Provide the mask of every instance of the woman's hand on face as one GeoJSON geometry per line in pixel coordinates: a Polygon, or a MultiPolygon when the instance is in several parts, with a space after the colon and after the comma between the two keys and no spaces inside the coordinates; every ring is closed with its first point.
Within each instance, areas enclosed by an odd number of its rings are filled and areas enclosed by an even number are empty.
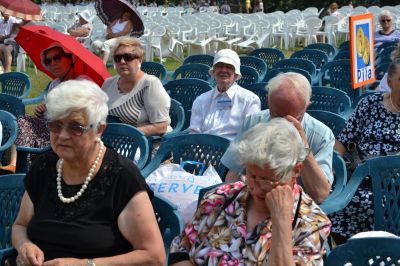
{"type": "Polygon", "coordinates": [[[87,264],[87,260],[85,259],[67,258],[57,258],[59,259],[54,259],[43,263],[42,266],[86,266],[87,264]]]}
{"type": "Polygon", "coordinates": [[[279,185],[272,189],[270,192],[266,193],[265,200],[268,209],[272,219],[276,218],[280,220],[283,219],[291,219],[292,215],[294,200],[293,193],[291,187],[287,184],[282,184],[284,185],[279,185]]]}
{"type": "Polygon", "coordinates": [[[21,248],[19,248],[19,253],[17,259],[17,265],[20,266],[41,266],[44,260],[44,255],[42,251],[39,247],[34,244],[30,242],[28,242],[23,244],[21,248]]]}
{"type": "Polygon", "coordinates": [[[41,104],[37,106],[36,105],[35,111],[35,115],[40,118],[42,118],[46,110],[47,110],[45,104],[41,104]]]}

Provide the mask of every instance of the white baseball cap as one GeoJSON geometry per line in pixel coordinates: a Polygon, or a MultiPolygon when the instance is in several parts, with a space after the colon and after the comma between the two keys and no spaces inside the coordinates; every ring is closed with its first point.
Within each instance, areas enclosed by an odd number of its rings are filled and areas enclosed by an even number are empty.
{"type": "Polygon", "coordinates": [[[79,11],[78,15],[83,18],[86,22],[90,23],[92,18],[90,12],[91,11],[85,10],[84,10],[80,12],[79,11]]]}
{"type": "Polygon", "coordinates": [[[209,72],[211,76],[213,73],[214,66],[218,63],[222,62],[223,63],[228,64],[233,66],[235,70],[235,74],[237,74],[239,79],[241,78],[240,65],[240,59],[237,53],[234,51],[230,49],[222,49],[215,54],[213,63],[213,67],[212,67],[209,72]]]}

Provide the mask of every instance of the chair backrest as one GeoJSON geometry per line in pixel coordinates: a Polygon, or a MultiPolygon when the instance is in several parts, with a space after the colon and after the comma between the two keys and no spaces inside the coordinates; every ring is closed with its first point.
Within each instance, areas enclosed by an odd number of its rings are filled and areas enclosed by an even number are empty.
{"type": "Polygon", "coordinates": [[[22,99],[28,96],[31,90],[31,81],[29,77],[29,76],[24,73],[20,72],[6,72],[8,73],[4,73],[0,74],[1,92],[2,93],[9,94],[17,97],[22,99]]]}
{"type": "Polygon", "coordinates": [[[377,80],[381,80],[383,77],[387,72],[388,68],[390,64],[390,62],[384,62],[380,64],[375,68],[375,75],[377,80]]]}
{"type": "Polygon", "coordinates": [[[181,79],[169,81],[164,87],[172,99],[179,101],[182,105],[185,111],[185,119],[184,128],[188,128],[190,123],[191,111],[192,106],[193,102],[199,95],[212,89],[209,83],[203,80],[197,79],[187,78],[189,79],[181,79]]]}
{"type": "Polygon", "coordinates": [[[0,110],[0,121],[2,125],[2,137],[0,149],[0,159],[1,159],[4,152],[6,150],[11,147],[11,146],[15,141],[17,136],[18,130],[18,125],[15,116],[10,113],[6,111],[0,110]]]}
{"type": "Polygon", "coordinates": [[[256,83],[260,81],[259,75],[256,69],[252,67],[243,65],[240,66],[241,77],[240,79],[236,81],[238,85],[243,86],[244,86],[247,84],[251,84],[256,83]]]}
{"type": "Polygon", "coordinates": [[[17,216],[19,210],[20,202],[22,198],[24,192],[24,188],[23,179],[26,174],[13,174],[7,175],[0,176],[0,231],[0,249],[12,248],[11,239],[11,232],[12,226],[17,216]]]}
{"type": "Polygon", "coordinates": [[[190,64],[186,64],[182,65],[175,70],[172,76],[172,80],[190,78],[196,78],[209,82],[213,79],[209,73],[210,67],[206,65],[198,63],[192,63],[190,64]]]}
{"type": "Polygon", "coordinates": [[[320,72],[319,77],[319,86],[328,86],[333,87],[341,90],[347,93],[351,100],[354,100],[357,96],[361,95],[361,88],[356,89],[356,90],[352,88],[351,81],[351,71],[350,60],[346,59],[341,60],[337,60],[329,62],[323,66],[320,72]]]}
{"type": "Polygon", "coordinates": [[[323,51],[314,49],[304,49],[294,52],[291,56],[291,58],[298,58],[305,59],[309,60],[314,63],[317,69],[319,69],[325,64],[329,61],[329,59],[327,53],[323,51]]]}
{"type": "Polygon", "coordinates": [[[280,68],[297,68],[302,69],[306,71],[312,76],[314,76],[316,72],[316,66],[310,60],[298,58],[288,58],[290,59],[285,59],[278,61],[273,64],[273,69],[280,68]]]}
{"type": "Polygon", "coordinates": [[[259,96],[261,103],[261,110],[269,109],[268,108],[268,93],[266,87],[267,83],[263,82],[261,83],[259,83],[247,84],[243,87],[253,92],[254,93],[258,96],[259,96]]]}
{"type": "Polygon", "coordinates": [[[195,55],[191,55],[185,58],[183,64],[199,63],[207,65],[210,67],[212,67],[214,58],[213,56],[205,54],[197,54],[195,55]]]}
{"type": "Polygon", "coordinates": [[[148,74],[154,75],[154,76],[158,77],[163,84],[167,82],[167,71],[164,65],[160,63],[156,62],[142,62],[141,65],[141,70],[148,74]]]}
{"type": "Polygon", "coordinates": [[[180,214],[176,205],[164,197],[158,195],[154,195],[152,202],[153,207],[160,230],[163,240],[167,256],[169,253],[169,249],[173,239],[177,236],[182,232],[184,228],[184,224],[183,219],[180,214]]]}
{"type": "MultiPolygon", "coordinates": [[[[159,149],[148,165],[143,169],[142,174],[146,177],[153,171],[163,162],[166,160],[179,164],[183,161],[194,161],[204,163],[207,165],[212,164],[215,169],[223,180],[227,170],[221,161],[221,158],[225,152],[229,145],[230,141],[224,137],[208,134],[186,134],[184,135],[180,135],[168,138],[160,144],[159,149]]],[[[197,175],[201,168],[193,169],[197,175]]]]}
{"type": "Polygon", "coordinates": [[[310,74],[305,70],[293,67],[288,67],[284,68],[276,68],[269,70],[264,78],[263,82],[267,82],[274,77],[280,73],[293,72],[299,73],[300,74],[306,77],[308,81],[312,84],[312,78],[310,74]]]}
{"type": "Polygon", "coordinates": [[[168,133],[176,133],[182,131],[185,121],[185,111],[181,103],[175,99],[171,99],[171,106],[169,112],[171,122],[170,126],[174,129],[168,133]]]}
{"type": "Polygon", "coordinates": [[[140,157],[136,164],[140,170],[146,165],[150,157],[151,149],[147,139],[141,131],[134,127],[130,125],[122,123],[109,123],[106,128],[102,136],[102,139],[104,143],[112,148],[120,154],[124,156],[133,161],[135,160],[135,156],[139,148],[140,152],[140,157]]]}
{"type": "Polygon", "coordinates": [[[398,41],[390,41],[388,42],[384,42],[377,47],[376,50],[376,56],[380,54],[380,53],[388,48],[392,48],[392,49],[389,50],[393,50],[394,48],[391,47],[396,47],[398,41]]]}
{"type": "Polygon", "coordinates": [[[314,49],[324,51],[328,56],[331,61],[334,57],[336,53],[336,49],[333,45],[326,43],[314,43],[316,44],[311,44],[305,47],[305,49],[314,49]]]}
{"type": "Polygon", "coordinates": [[[344,127],[346,123],[346,119],[340,115],[328,111],[320,110],[307,110],[307,113],[318,120],[323,123],[331,129],[335,137],[337,137],[340,132],[344,127]]]}
{"type": "Polygon", "coordinates": [[[311,104],[307,110],[323,110],[328,111],[339,114],[343,114],[349,112],[351,108],[351,101],[345,92],[334,88],[329,87],[317,86],[312,86],[312,93],[311,104]]]}
{"type": "Polygon", "coordinates": [[[350,41],[345,41],[341,43],[339,47],[339,50],[350,50],[350,41]]]}
{"type": "Polygon", "coordinates": [[[22,100],[14,96],[7,94],[0,93],[0,110],[3,110],[8,112],[14,115],[15,116],[24,115],[25,113],[25,106],[22,101],[22,100]]]}
{"type": "Polygon", "coordinates": [[[400,265],[400,238],[388,237],[366,237],[364,238],[356,238],[350,239],[344,244],[335,247],[326,258],[325,263],[326,266],[363,265],[375,265],[379,266],[392,265],[400,265]]]}
{"type": "Polygon", "coordinates": [[[267,65],[268,69],[271,69],[273,64],[277,61],[284,59],[285,57],[282,51],[278,49],[272,48],[260,48],[254,50],[248,55],[253,56],[254,56],[262,59],[267,65]]]}
{"type": "Polygon", "coordinates": [[[339,50],[337,54],[335,55],[334,60],[349,59],[350,59],[350,50],[339,50]]]}
{"type": "Polygon", "coordinates": [[[257,57],[253,56],[241,56],[240,59],[240,64],[246,66],[253,67],[258,73],[260,82],[263,79],[267,71],[267,66],[265,62],[261,59],[257,57]]]}

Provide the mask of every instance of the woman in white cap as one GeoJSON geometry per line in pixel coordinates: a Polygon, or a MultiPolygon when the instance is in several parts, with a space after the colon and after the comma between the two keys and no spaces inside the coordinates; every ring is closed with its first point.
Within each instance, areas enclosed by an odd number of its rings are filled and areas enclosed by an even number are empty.
{"type": "Polygon", "coordinates": [[[91,23],[91,16],[89,10],[85,10],[78,13],[79,19],[79,21],[77,22],[67,30],[70,35],[78,39],[78,41],[79,41],[83,42],[90,34],[93,28],[93,26],[91,23]]]}

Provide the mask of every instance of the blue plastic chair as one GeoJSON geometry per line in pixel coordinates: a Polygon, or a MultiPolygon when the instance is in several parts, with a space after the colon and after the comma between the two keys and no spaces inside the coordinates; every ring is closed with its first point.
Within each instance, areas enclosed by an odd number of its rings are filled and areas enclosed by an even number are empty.
{"type": "Polygon", "coordinates": [[[321,110],[307,110],[307,113],[318,120],[323,123],[331,129],[335,137],[339,136],[338,135],[344,127],[346,123],[346,119],[340,115],[338,114],[327,111],[321,110]]]}
{"type": "Polygon", "coordinates": [[[17,116],[24,115],[25,113],[25,106],[22,101],[22,100],[14,96],[6,94],[0,94],[0,110],[3,110],[8,112],[12,114],[17,117],[17,116]]]}
{"type": "Polygon", "coordinates": [[[311,44],[305,47],[304,49],[313,49],[320,50],[324,52],[328,55],[329,61],[333,60],[333,59],[337,52],[336,53],[336,49],[333,45],[325,43],[314,43],[316,44],[311,44]]]}
{"type": "Polygon", "coordinates": [[[278,49],[272,48],[260,48],[254,50],[248,55],[253,56],[254,56],[262,59],[267,65],[268,69],[271,69],[273,64],[278,61],[284,59],[285,57],[282,51],[278,49]]]}
{"type": "Polygon", "coordinates": [[[112,148],[120,154],[126,157],[132,161],[134,161],[136,152],[139,148],[140,151],[140,157],[136,164],[139,169],[143,169],[147,163],[150,157],[151,148],[145,135],[139,130],[133,126],[127,124],[121,123],[109,123],[106,128],[102,136],[102,139],[105,144],[112,148]]]}
{"type": "Polygon", "coordinates": [[[160,63],[156,62],[147,62],[147,61],[141,63],[141,70],[144,72],[148,74],[154,75],[154,76],[158,77],[162,84],[164,84],[168,81],[167,78],[167,71],[164,65],[160,63]]]}
{"type": "Polygon", "coordinates": [[[325,87],[313,86],[312,89],[312,93],[311,104],[307,110],[323,110],[328,111],[342,115],[347,114],[351,109],[351,101],[347,94],[340,90],[333,88],[329,87],[325,87]]]}
{"type": "Polygon", "coordinates": [[[339,50],[337,54],[335,56],[333,60],[349,59],[350,59],[350,51],[348,50],[339,50]]]}
{"type": "Polygon", "coordinates": [[[172,75],[172,80],[190,78],[195,78],[203,80],[208,82],[212,82],[212,77],[209,73],[210,67],[206,65],[197,63],[192,63],[190,64],[182,65],[175,70],[172,75]]]}
{"type": "MultiPolygon", "coordinates": [[[[207,164],[206,167],[211,163],[222,179],[224,179],[227,169],[221,162],[220,160],[228,147],[230,142],[228,139],[220,136],[208,134],[186,134],[184,135],[178,135],[167,139],[161,143],[157,152],[149,163],[142,171],[143,176],[147,177],[152,172],[156,169],[166,160],[179,164],[183,161],[193,161],[207,164]]],[[[200,169],[194,169],[196,175],[199,173],[200,169]]]]}
{"type": "Polygon", "coordinates": [[[173,239],[177,236],[183,231],[184,227],[184,223],[183,219],[180,214],[176,205],[164,197],[158,195],[154,195],[152,202],[153,207],[160,230],[163,240],[165,249],[167,256],[167,260],[168,262],[169,249],[173,239]]]}
{"type": "Polygon", "coordinates": [[[339,50],[350,50],[350,41],[346,41],[342,42],[339,46],[339,50]]]}
{"type": "Polygon", "coordinates": [[[308,81],[312,84],[312,78],[310,74],[305,70],[293,67],[287,67],[285,68],[276,68],[269,70],[264,78],[263,82],[267,82],[274,77],[280,73],[293,72],[298,73],[306,77],[308,81]]]}
{"type": "Polygon", "coordinates": [[[10,259],[9,263],[16,266],[15,259],[17,255],[17,251],[13,247],[11,241],[11,232],[12,226],[18,214],[21,200],[25,189],[24,188],[23,180],[25,175],[23,174],[12,174],[0,176],[0,235],[0,265],[8,265],[6,260],[10,259]]]}
{"type": "Polygon", "coordinates": [[[400,181],[399,177],[400,173],[400,169],[399,165],[400,159],[400,155],[394,156],[384,156],[367,159],[364,163],[358,166],[350,178],[346,186],[341,193],[328,202],[324,203],[324,211],[331,213],[343,209],[349,204],[357,189],[365,177],[370,177],[372,181],[372,190],[374,197],[374,230],[380,230],[389,232],[400,236],[400,193],[398,192],[400,187],[400,181]]]}
{"type": "Polygon", "coordinates": [[[184,126],[185,120],[185,111],[181,103],[175,99],[171,99],[171,106],[169,112],[171,122],[170,126],[174,129],[172,131],[165,134],[166,135],[171,134],[175,134],[182,131],[184,126]]]}
{"type": "Polygon", "coordinates": [[[172,99],[179,101],[182,105],[185,111],[185,122],[183,128],[188,128],[190,124],[191,110],[193,102],[199,95],[212,89],[209,83],[203,80],[197,79],[179,79],[177,80],[169,81],[164,87],[172,99]]]}
{"type": "Polygon", "coordinates": [[[240,79],[236,81],[238,85],[243,86],[250,84],[256,83],[260,81],[260,78],[258,73],[256,69],[252,67],[241,65],[240,67],[241,77],[240,79]]]}
{"type": "Polygon", "coordinates": [[[328,86],[336,88],[341,90],[347,93],[351,100],[354,100],[357,96],[361,95],[362,91],[361,88],[353,89],[351,83],[351,71],[350,60],[342,59],[344,60],[337,60],[329,62],[323,66],[318,76],[319,86],[328,86]]]}
{"type": "Polygon", "coordinates": [[[247,84],[243,87],[253,92],[254,93],[258,96],[259,96],[261,104],[261,110],[269,109],[268,108],[268,93],[266,87],[267,83],[263,82],[264,83],[259,83],[247,84]]]}
{"type": "Polygon", "coordinates": [[[350,239],[344,244],[340,245],[333,249],[327,257],[325,261],[326,266],[350,265],[355,266],[374,265],[385,266],[400,265],[400,238],[386,237],[367,237],[363,238],[358,238],[350,239]]]}
{"type": "Polygon", "coordinates": [[[24,73],[20,72],[6,72],[8,73],[4,73],[0,74],[1,93],[12,95],[21,99],[26,98],[29,94],[31,90],[31,81],[29,77],[29,76],[24,73]]]}
{"type": "Polygon", "coordinates": [[[14,143],[17,137],[18,129],[18,125],[16,121],[16,119],[14,115],[6,111],[2,110],[0,110],[0,119],[2,126],[2,131],[3,136],[1,141],[0,152],[0,159],[2,158],[4,151],[10,148],[14,143]]]}
{"type": "Polygon", "coordinates": [[[327,63],[329,60],[327,53],[324,52],[320,50],[308,49],[305,49],[294,52],[291,56],[291,58],[297,58],[311,60],[309,61],[313,62],[317,70],[321,69],[323,65],[327,63]]]}
{"type": "Polygon", "coordinates": [[[376,50],[375,52],[375,56],[377,56],[383,51],[388,50],[392,51],[397,46],[398,42],[399,41],[388,41],[390,42],[385,42],[378,46],[375,50],[376,50]]]}
{"type": "Polygon", "coordinates": [[[44,101],[45,96],[48,92],[49,86],[51,82],[49,82],[46,87],[38,96],[31,98],[26,98],[22,100],[25,105],[31,105],[40,103],[44,101]]]}
{"type": "Polygon", "coordinates": [[[185,58],[183,64],[184,65],[186,64],[199,63],[207,65],[211,68],[213,65],[214,57],[210,55],[206,54],[197,54],[195,55],[191,55],[185,58]]]}
{"type": "Polygon", "coordinates": [[[376,80],[381,80],[385,74],[386,73],[387,73],[388,68],[391,62],[384,62],[376,66],[375,71],[376,80]]]}
{"type": "Polygon", "coordinates": [[[273,69],[296,68],[301,69],[307,71],[310,75],[312,79],[312,84],[316,83],[316,67],[313,62],[310,61],[310,60],[298,58],[290,58],[288,59],[284,59],[274,63],[273,65],[273,69]]]}
{"type": "Polygon", "coordinates": [[[267,72],[267,66],[265,62],[261,59],[257,57],[253,56],[241,56],[240,58],[240,62],[241,66],[246,66],[253,67],[257,71],[259,78],[260,79],[256,82],[261,82],[266,74],[267,72]]]}

